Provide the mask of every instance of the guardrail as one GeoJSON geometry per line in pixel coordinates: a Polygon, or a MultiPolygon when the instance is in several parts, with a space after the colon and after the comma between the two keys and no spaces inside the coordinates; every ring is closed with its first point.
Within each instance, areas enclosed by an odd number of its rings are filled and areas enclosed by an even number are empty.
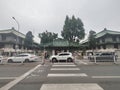
{"type": "Polygon", "coordinates": [[[88,56],[89,63],[90,62],[98,63],[101,62],[111,62],[116,63],[120,62],[120,57],[118,60],[118,57],[114,55],[106,55],[104,56],[88,56]]]}

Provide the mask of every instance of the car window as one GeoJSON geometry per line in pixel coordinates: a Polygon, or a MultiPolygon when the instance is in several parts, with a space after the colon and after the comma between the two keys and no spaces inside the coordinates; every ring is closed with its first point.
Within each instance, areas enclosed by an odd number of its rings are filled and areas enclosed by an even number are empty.
{"type": "Polygon", "coordinates": [[[21,55],[22,57],[29,56],[27,55],[23,55],[25,54],[21,55]]]}
{"type": "Polygon", "coordinates": [[[112,55],[112,53],[101,53],[101,55],[112,55]]]}
{"type": "Polygon", "coordinates": [[[14,57],[22,57],[22,55],[17,55],[14,57]]]}
{"type": "Polygon", "coordinates": [[[70,54],[67,53],[63,53],[65,54],[59,54],[59,56],[65,56],[70,54]]]}
{"type": "Polygon", "coordinates": [[[24,57],[29,55],[18,55],[15,57],[24,57]]]}

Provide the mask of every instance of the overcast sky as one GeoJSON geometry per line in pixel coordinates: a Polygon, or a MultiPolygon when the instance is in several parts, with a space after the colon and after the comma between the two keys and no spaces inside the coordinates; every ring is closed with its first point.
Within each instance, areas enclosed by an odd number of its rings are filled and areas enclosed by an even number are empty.
{"type": "Polygon", "coordinates": [[[79,17],[83,22],[84,24],[85,32],[88,33],[90,29],[91,30],[96,30],[94,31],[98,32],[104,29],[105,27],[111,30],[119,31],[120,29],[120,0],[0,0],[0,30],[7,29],[14,27],[17,29],[17,25],[16,22],[10,17],[14,17],[19,21],[20,27],[20,32],[24,33],[25,35],[28,31],[32,31],[34,35],[38,36],[38,33],[45,32],[43,31],[47,30],[51,32],[59,33],[59,37],[61,32],[61,31],[63,28],[64,23],[66,15],[67,15],[70,17],[73,15],[75,15],[75,17],[79,17]]]}

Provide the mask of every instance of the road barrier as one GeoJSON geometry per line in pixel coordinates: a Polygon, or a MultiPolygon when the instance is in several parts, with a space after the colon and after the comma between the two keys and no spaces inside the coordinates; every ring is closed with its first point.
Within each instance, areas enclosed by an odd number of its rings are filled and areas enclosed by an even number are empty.
{"type": "Polygon", "coordinates": [[[90,62],[98,63],[103,62],[109,62],[116,63],[120,62],[120,58],[118,59],[119,58],[114,55],[106,55],[104,56],[88,56],[89,63],[90,62]]]}

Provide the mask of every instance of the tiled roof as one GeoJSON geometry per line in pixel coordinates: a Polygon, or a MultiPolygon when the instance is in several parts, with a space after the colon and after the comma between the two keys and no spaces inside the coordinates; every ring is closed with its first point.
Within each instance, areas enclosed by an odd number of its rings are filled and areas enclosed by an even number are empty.
{"type": "Polygon", "coordinates": [[[61,47],[64,46],[62,47],[69,46],[69,42],[66,40],[60,40],[58,39],[53,41],[53,46],[59,47],[60,45],[61,47]]]}
{"type": "Polygon", "coordinates": [[[104,36],[106,34],[119,35],[120,35],[120,32],[118,31],[113,31],[105,29],[104,30],[96,34],[95,38],[98,38],[104,36]]]}
{"type": "Polygon", "coordinates": [[[53,47],[67,47],[71,46],[72,47],[76,47],[80,45],[77,43],[70,42],[66,40],[62,39],[58,39],[56,40],[52,40],[54,41],[49,43],[43,44],[42,44],[39,46],[50,47],[48,46],[53,47]]]}
{"type": "Polygon", "coordinates": [[[25,35],[18,31],[13,28],[12,29],[2,30],[0,30],[0,34],[3,33],[12,33],[22,38],[25,38],[25,35]]]}

